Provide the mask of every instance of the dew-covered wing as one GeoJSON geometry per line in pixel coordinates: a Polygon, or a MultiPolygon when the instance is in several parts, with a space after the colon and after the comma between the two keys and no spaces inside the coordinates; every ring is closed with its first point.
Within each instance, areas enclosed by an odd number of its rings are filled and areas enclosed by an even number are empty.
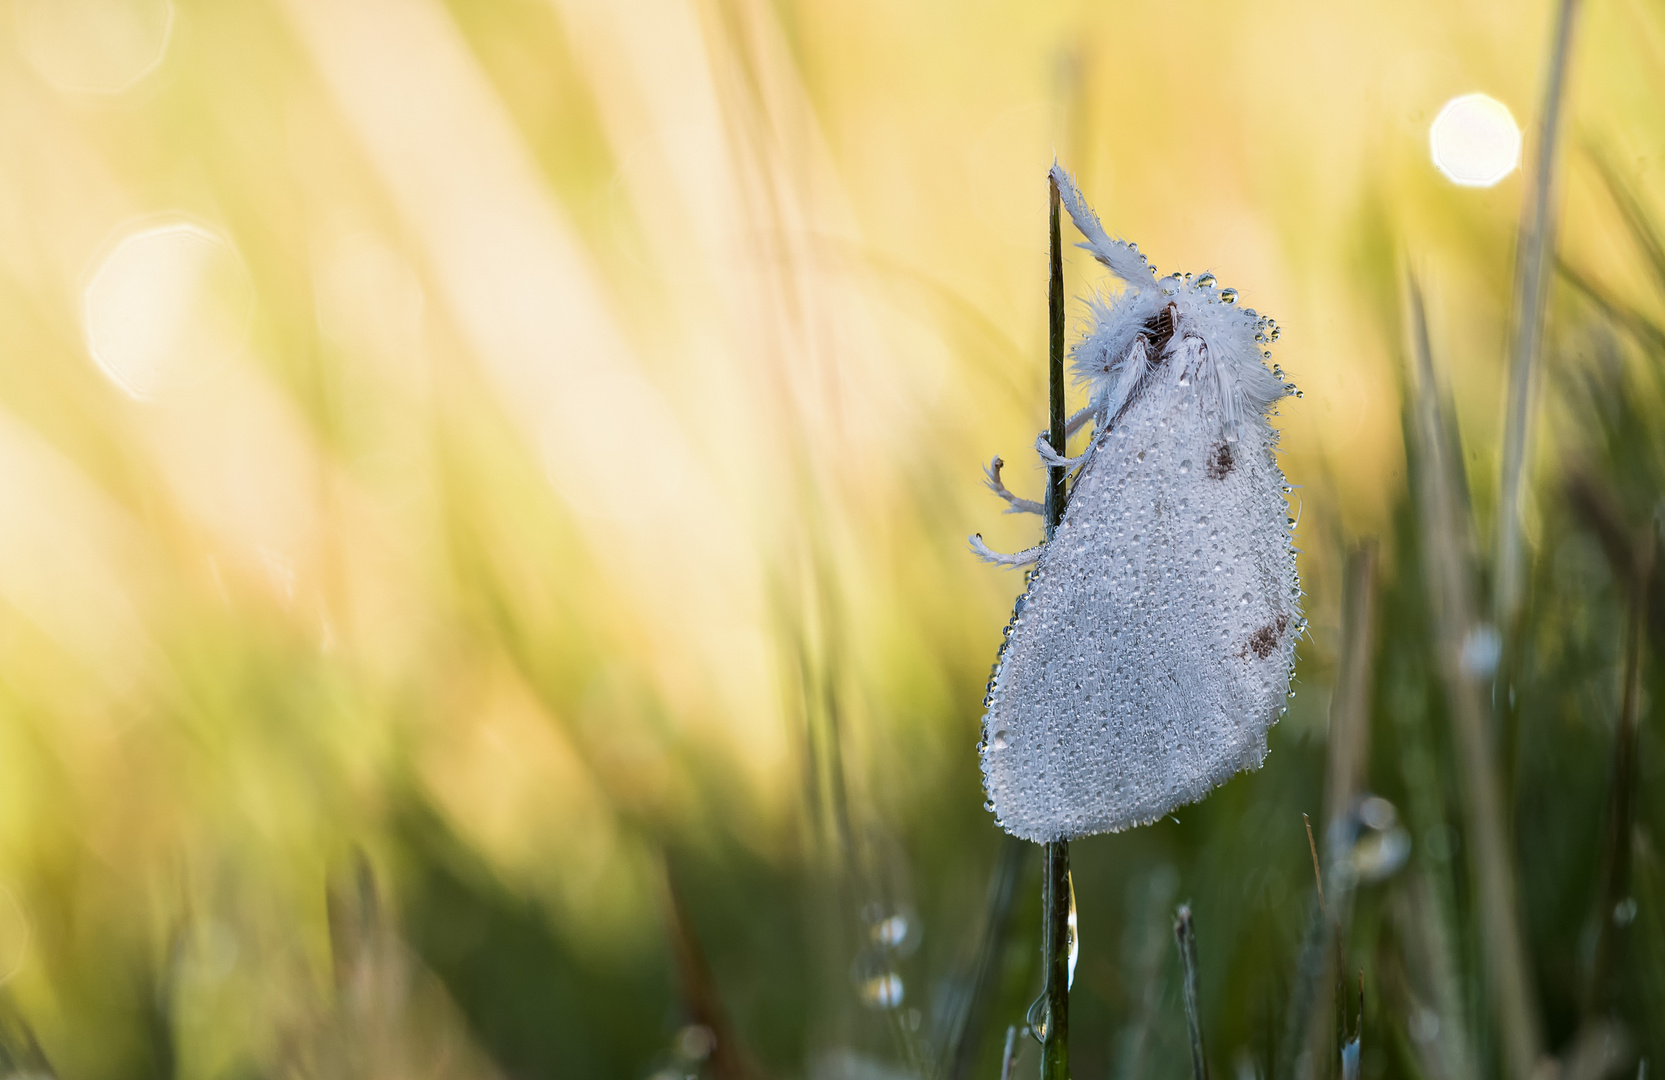
{"type": "Polygon", "coordinates": [[[1154,820],[1264,760],[1267,730],[1284,708],[1299,625],[1298,589],[1281,472],[1272,457],[1275,435],[1258,416],[1243,424],[1235,442],[1222,439],[1218,412],[1194,384],[1163,380],[1097,439],[1095,452],[1078,479],[1055,537],[1044,549],[1009,631],[991,686],[984,723],[982,763],[991,804],[1002,825],[1017,836],[1042,841],[1123,829],[1154,820]]]}

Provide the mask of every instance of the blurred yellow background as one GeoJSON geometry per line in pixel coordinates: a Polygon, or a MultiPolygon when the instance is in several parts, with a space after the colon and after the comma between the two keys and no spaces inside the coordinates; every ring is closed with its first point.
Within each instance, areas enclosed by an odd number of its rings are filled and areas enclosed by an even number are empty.
{"type": "MultiPolygon", "coordinates": [[[[361,849],[398,880],[394,819],[420,802],[579,956],[624,965],[662,949],[660,844],[737,845],[768,866],[815,848],[813,800],[847,799],[857,825],[932,816],[945,791],[974,809],[977,699],[1020,577],[975,563],[964,542],[976,530],[1003,551],[1033,543],[1034,522],[999,515],[978,469],[998,453],[1023,494],[1042,484],[1029,449],[1044,412],[1045,171],[1057,154],[1114,233],[1136,241],[1163,272],[1210,270],[1283,328],[1276,359],[1305,393],[1281,414],[1315,632],[1304,673],[1319,718],[1342,538],[1383,530],[1403,478],[1396,268],[1410,262],[1427,280],[1484,507],[1494,471],[1520,173],[1485,191],[1452,186],[1428,161],[1428,124],[1447,98],[1480,90],[1505,103],[1530,136],[1553,11],[1546,3],[879,3],[856,0],[4,0],[0,49],[0,979],[65,1075],[129,1075],[146,1035],[133,985],[164,985],[178,1072],[216,1076],[245,1061],[276,1071],[329,1028],[331,947],[325,883],[361,849]],[[805,770],[824,731],[833,730],[848,792],[805,770]]],[[[1563,250],[1624,296],[1628,260],[1580,148],[1592,142],[1657,188],[1665,19],[1641,0],[1591,4],[1579,29],[1569,108],[1563,250]]],[[[483,1070],[439,989],[428,988],[421,1038],[451,1040],[415,1071],[483,1070]]],[[[1065,281],[1074,297],[1105,284],[1091,261],[1071,251],[1065,281]]]]}

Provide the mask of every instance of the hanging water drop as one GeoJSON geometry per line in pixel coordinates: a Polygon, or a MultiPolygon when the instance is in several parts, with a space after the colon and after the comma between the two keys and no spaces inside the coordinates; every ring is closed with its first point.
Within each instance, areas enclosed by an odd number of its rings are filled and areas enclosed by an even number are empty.
{"type": "Polygon", "coordinates": [[[1066,989],[1072,988],[1079,952],[1079,936],[1077,908],[1072,875],[1067,873],[1066,880],[1068,885],[1069,901],[1067,925],[1068,967],[1066,989]]]}
{"type": "Polygon", "coordinates": [[[1031,1004],[1025,1019],[1030,1032],[1036,1041],[1044,1045],[1050,1020],[1050,1008],[1045,992],[1031,1004]]]}

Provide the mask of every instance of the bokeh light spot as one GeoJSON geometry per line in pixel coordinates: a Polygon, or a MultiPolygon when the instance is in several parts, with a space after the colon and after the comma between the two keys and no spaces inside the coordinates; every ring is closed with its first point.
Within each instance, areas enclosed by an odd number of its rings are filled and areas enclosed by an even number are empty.
{"type": "Polygon", "coordinates": [[[34,71],[59,91],[114,95],[131,87],[158,66],[166,53],[175,14],[170,0],[19,0],[16,11],[23,49],[34,71]]]}
{"type": "Polygon", "coordinates": [[[1453,98],[1443,107],[1430,127],[1430,148],[1434,164],[1449,179],[1460,186],[1489,187],[1498,183],[1518,167],[1522,148],[1522,134],[1508,108],[1502,103],[1484,94],[1472,93],[1453,98]]]}
{"type": "Polygon", "coordinates": [[[197,384],[218,365],[241,350],[253,305],[252,287],[237,254],[222,237],[196,224],[176,221],[147,228],[129,235],[116,244],[91,279],[84,296],[83,327],[87,347],[96,364],[121,390],[138,399],[152,399],[168,390],[197,384]]]}

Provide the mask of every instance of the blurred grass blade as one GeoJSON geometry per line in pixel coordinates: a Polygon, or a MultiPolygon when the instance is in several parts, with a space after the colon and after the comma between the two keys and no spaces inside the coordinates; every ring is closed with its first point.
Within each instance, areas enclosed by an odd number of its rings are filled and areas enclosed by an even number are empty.
{"type": "Polygon", "coordinates": [[[1615,298],[1585,274],[1558,258],[1557,267],[1560,276],[1582,294],[1617,325],[1621,326],[1642,344],[1665,350],[1665,329],[1645,314],[1615,298]]]}
{"type": "Polygon", "coordinates": [[[1507,641],[1522,601],[1521,497],[1532,416],[1533,387],[1541,342],[1549,283],[1548,258],[1555,245],[1558,146],[1567,67],[1579,0],[1560,0],[1538,123],[1529,199],[1524,209],[1517,248],[1510,373],[1496,532],[1494,622],[1507,641]]]}
{"type": "Polygon", "coordinates": [[[1152,1071],[1159,1024],[1158,1006],[1166,998],[1164,973],[1171,904],[1179,881],[1171,868],[1164,868],[1143,879],[1129,884],[1125,902],[1130,922],[1123,945],[1122,966],[1128,971],[1127,984],[1136,989],[1132,1012],[1117,1035],[1116,1058],[1112,1073],[1113,1080],[1144,1080],[1152,1071]]]}
{"type": "Polygon", "coordinates": [[[951,1049],[944,1080],[968,1080],[975,1066],[989,999],[996,988],[999,964],[1004,952],[1017,888],[1031,845],[1008,834],[1003,834],[999,858],[991,879],[982,936],[963,1005],[957,1017],[949,1020],[947,1034],[951,1049]]]}
{"type": "Polygon", "coordinates": [[[1602,149],[1590,145],[1588,151],[1606,190],[1619,212],[1650,271],[1661,296],[1665,298],[1665,244],[1650,220],[1640,200],[1620,175],[1611,157],[1602,149]]]}
{"type": "MultiPolygon", "coordinates": [[[[1587,1024],[1579,1030],[1567,1052],[1560,1073],[1560,1080],[1603,1080],[1618,1073],[1628,1062],[1632,1052],[1631,1041],[1625,1030],[1614,1022],[1602,1020],[1587,1024]]],[[[1639,1078],[1645,1071],[1645,1062],[1639,1068],[1639,1078]]]]}
{"type": "MultiPolygon", "coordinates": [[[[1654,574],[1655,531],[1651,528],[1615,552],[1609,539],[1609,556],[1616,578],[1624,582],[1629,599],[1623,645],[1623,667],[1620,710],[1614,738],[1602,843],[1602,887],[1597,914],[1597,943],[1586,996],[1585,1016],[1593,1018],[1605,1011],[1615,996],[1613,971],[1623,937],[1634,918],[1631,891],[1632,837],[1636,798],[1638,721],[1642,661],[1649,618],[1648,601],[1654,574]]],[[[1582,493],[1574,496],[1574,505],[1613,505],[1617,500],[1594,489],[1594,478],[1581,477],[1582,493]]]]}
{"type": "Polygon", "coordinates": [[[717,991],[705,954],[693,929],[672,860],[668,854],[662,856],[663,878],[663,916],[687,1023],[704,1028],[710,1035],[708,1063],[713,1080],[751,1080],[758,1075],[749,1055],[741,1045],[717,991]]]}
{"type": "MultiPolygon", "coordinates": [[[[1326,862],[1335,865],[1334,837],[1353,830],[1348,822],[1366,776],[1370,736],[1370,706],[1375,650],[1374,597],[1377,550],[1375,541],[1365,541],[1349,552],[1344,590],[1340,670],[1331,702],[1323,832],[1326,839],[1326,862]]],[[[1324,1076],[1317,1063],[1327,1059],[1332,1014],[1341,1006],[1342,947],[1351,912],[1351,891],[1342,875],[1331,874],[1332,893],[1326,898],[1320,858],[1307,820],[1306,831],[1313,862],[1315,893],[1286,1021],[1286,1050],[1280,1077],[1324,1076]],[[1327,985],[1335,988],[1326,999],[1320,990],[1327,985]]]]}
{"type": "Polygon", "coordinates": [[[1344,587],[1340,668],[1331,700],[1324,819],[1325,836],[1346,813],[1359,794],[1366,775],[1370,736],[1370,698],[1372,689],[1375,646],[1375,586],[1377,543],[1368,539],[1349,552],[1344,587]]]}
{"type": "Polygon", "coordinates": [[[0,989],[0,1076],[11,1078],[33,1077],[39,1080],[47,1080],[57,1075],[36,1037],[35,1032],[16,1007],[9,992],[0,989]]]}
{"type": "MultiPolygon", "coordinates": [[[[1341,664],[1331,702],[1324,823],[1327,850],[1335,846],[1339,835],[1356,831],[1348,821],[1361,794],[1367,773],[1370,742],[1370,702],[1374,662],[1374,601],[1376,544],[1366,540],[1349,554],[1344,585],[1341,664]]],[[[1344,886],[1336,890],[1335,904],[1325,912],[1332,945],[1328,953],[1333,968],[1332,977],[1319,983],[1334,983],[1333,1006],[1337,1011],[1337,1045],[1346,1045],[1344,945],[1352,913],[1351,890],[1344,886]]],[[[1314,1009],[1306,1044],[1313,1062],[1323,1061],[1323,1009],[1314,1009]]],[[[1336,864],[1336,852],[1329,851],[1331,866],[1336,864]]],[[[1318,892],[1323,903],[1322,879],[1318,892]]],[[[1332,882],[1343,876],[1335,873],[1332,882]]]]}
{"type": "Polygon", "coordinates": [[[1461,462],[1452,458],[1435,375],[1421,290],[1413,277],[1409,282],[1412,346],[1415,368],[1414,408],[1417,458],[1416,483],[1421,518],[1425,581],[1434,622],[1436,657],[1454,720],[1459,778],[1487,977],[1488,996],[1511,1080],[1530,1080],[1537,1066],[1542,1046],[1531,971],[1524,949],[1516,884],[1495,753],[1478,675],[1465,660],[1483,633],[1474,615],[1475,587],[1463,553],[1466,516],[1458,506],[1452,478],[1461,462]]]}
{"type": "Polygon", "coordinates": [[[1324,1075],[1316,1069],[1314,1053],[1305,1052],[1315,1045],[1321,1045],[1328,1030],[1329,1009],[1319,1005],[1319,988],[1330,983],[1333,934],[1330,909],[1324,900],[1318,868],[1315,863],[1315,893],[1309,905],[1308,918],[1285,1019],[1282,1055],[1278,1062],[1277,1080],[1307,1080],[1324,1075]]]}
{"type": "Polygon", "coordinates": [[[326,888],[326,915],[335,980],[338,992],[365,997],[375,956],[381,918],[381,903],[373,868],[362,849],[354,848],[345,871],[333,876],[326,888]]]}
{"type": "Polygon", "coordinates": [[[1209,1073],[1204,1048],[1198,994],[1198,968],[1194,927],[1189,903],[1180,905],[1175,915],[1174,934],[1179,951],[1183,970],[1182,988],[1192,1060],[1194,1080],[1208,1080],[1209,1073]]]}
{"type": "Polygon", "coordinates": [[[1401,888],[1396,891],[1390,911],[1401,942],[1401,953],[1416,987],[1417,997],[1426,1004],[1407,1002],[1405,1023],[1425,1038],[1413,1039],[1419,1061],[1430,1080],[1478,1080],[1463,1006],[1462,985],[1456,962],[1459,952],[1449,925],[1449,913],[1428,875],[1420,870],[1409,875],[1401,888]]]}

